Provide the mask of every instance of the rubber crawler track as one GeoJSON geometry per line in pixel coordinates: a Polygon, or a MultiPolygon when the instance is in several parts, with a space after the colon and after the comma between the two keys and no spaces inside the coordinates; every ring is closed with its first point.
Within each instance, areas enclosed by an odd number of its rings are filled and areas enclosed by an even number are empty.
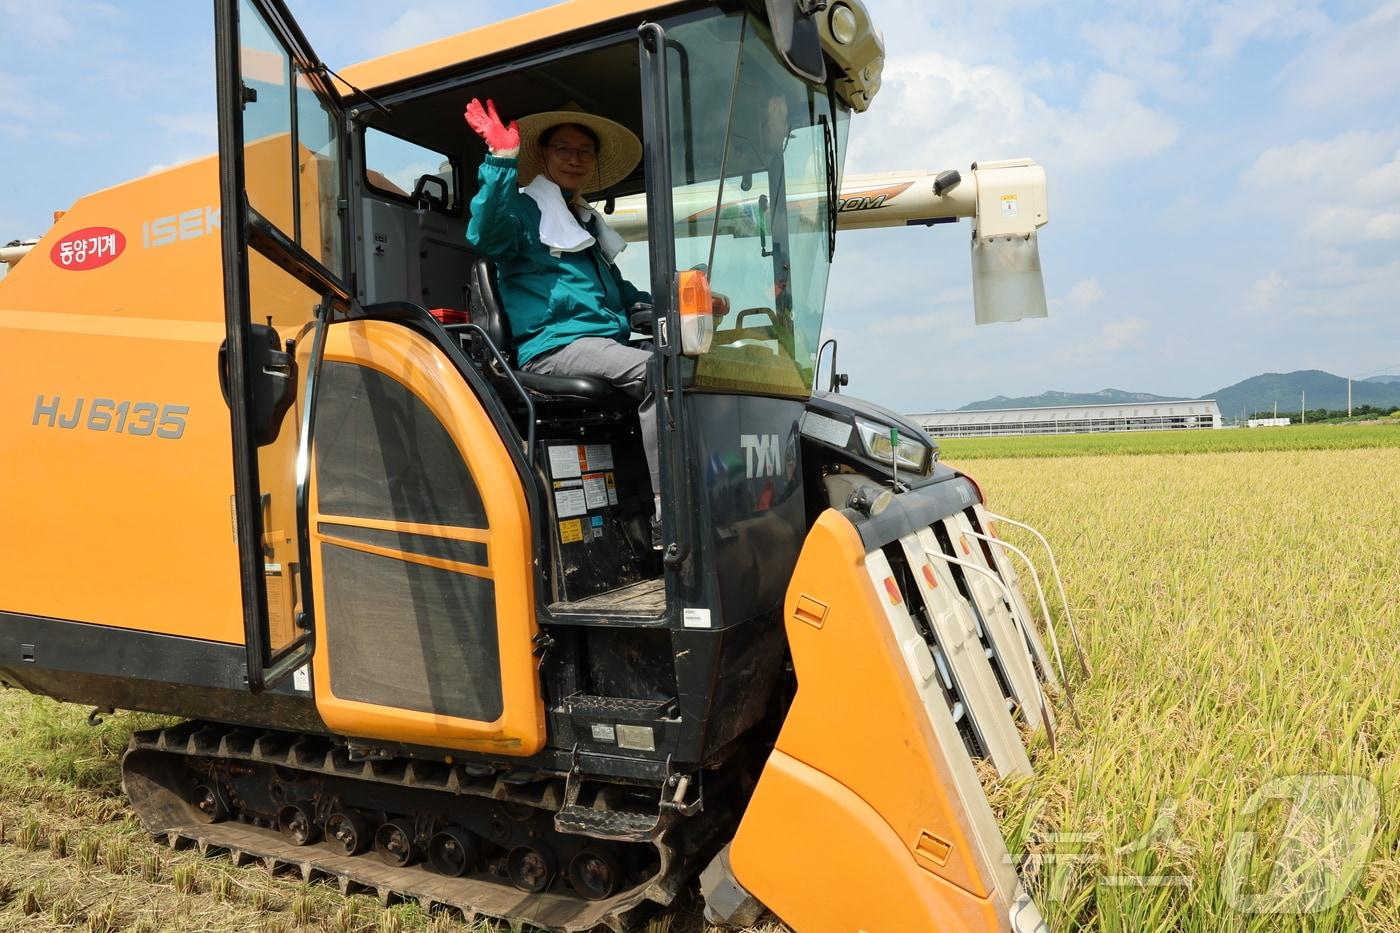
{"type": "Polygon", "coordinates": [[[510,785],[498,777],[472,777],[460,766],[406,759],[351,761],[346,748],[317,737],[199,722],[186,722],[167,729],[135,732],[122,760],[122,786],[146,831],[174,848],[197,847],[202,854],[227,854],[237,866],[260,862],[271,872],[297,872],[304,880],[335,879],[342,893],[375,892],[384,904],[394,899],[417,900],[426,908],[442,905],[460,910],[468,920],[483,917],[522,922],[541,928],[573,933],[604,925],[620,933],[631,930],[658,905],[670,905],[684,881],[682,860],[667,840],[671,830],[663,823],[652,840],[659,857],[659,871],[645,882],[595,902],[554,890],[534,895],[494,879],[445,877],[420,866],[397,868],[384,863],[372,853],[346,857],[320,845],[295,846],[275,830],[238,821],[200,822],[183,789],[188,758],[257,762],[297,771],[457,795],[465,794],[557,812],[562,804],[562,779],[510,785]]]}

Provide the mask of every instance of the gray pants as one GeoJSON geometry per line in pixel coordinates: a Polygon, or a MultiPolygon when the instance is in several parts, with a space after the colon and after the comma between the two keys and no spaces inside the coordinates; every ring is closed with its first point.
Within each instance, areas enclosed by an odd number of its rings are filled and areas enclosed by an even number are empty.
{"type": "Polygon", "coordinates": [[[591,376],[607,381],[641,404],[638,409],[643,444],[654,495],[660,495],[659,462],[656,415],[653,394],[647,380],[647,368],[653,354],[650,350],[626,345],[609,338],[597,337],[581,337],[555,351],[531,359],[523,368],[528,372],[544,375],[569,376],[591,376]]]}

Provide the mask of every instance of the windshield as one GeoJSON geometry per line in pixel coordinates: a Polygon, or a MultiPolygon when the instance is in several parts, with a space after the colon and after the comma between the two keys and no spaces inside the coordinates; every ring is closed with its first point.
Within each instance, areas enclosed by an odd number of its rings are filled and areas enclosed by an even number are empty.
{"type": "Polygon", "coordinates": [[[828,153],[843,155],[848,112],[831,101],[825,88],[813,87],[788,71],[779,59],[766,26],[751,14],[737,13],[677,25],[668,31],[671,157],[677,269],[706,269],[712,290],[728,299],[730,311],[718,320],[710,350],[695,360],[689,385],[696,389],[805,397],[809,394],[819,341],[831,253],[834,218],[828,194],[836,171],[828,153]]]}

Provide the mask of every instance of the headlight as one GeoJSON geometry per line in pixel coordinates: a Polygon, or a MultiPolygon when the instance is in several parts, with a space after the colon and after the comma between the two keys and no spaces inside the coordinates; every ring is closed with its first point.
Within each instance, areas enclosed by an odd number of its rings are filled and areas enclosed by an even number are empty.
{"type": "Polygon", "coordinates": [[[856,417],[855,425],[866,453],[874,459],[911,470],[926,475],[932,468],[931,448],[910,438],[899,437],[897,445],[892,443],[890,426],[856,417]]]}
{"type": "Polygon", "coordinates": [[[844,45],[850,44],[858,35],[859,25],[856,15],[849,7],[843,4],[837,4],[832,9],[829,15],[829,26],[833,37],[838,42],[844,45]]]}

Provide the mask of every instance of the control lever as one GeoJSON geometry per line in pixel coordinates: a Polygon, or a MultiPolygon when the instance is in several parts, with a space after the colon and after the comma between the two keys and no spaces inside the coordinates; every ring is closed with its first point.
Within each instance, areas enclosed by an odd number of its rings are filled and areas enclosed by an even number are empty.
{"type": "Polygon", "coordinates": [[[635,302],[629,310],[629,323],[632,331],[652,336],[654,326],[653,306],[649,303],[643,302],[635,302]]]}

